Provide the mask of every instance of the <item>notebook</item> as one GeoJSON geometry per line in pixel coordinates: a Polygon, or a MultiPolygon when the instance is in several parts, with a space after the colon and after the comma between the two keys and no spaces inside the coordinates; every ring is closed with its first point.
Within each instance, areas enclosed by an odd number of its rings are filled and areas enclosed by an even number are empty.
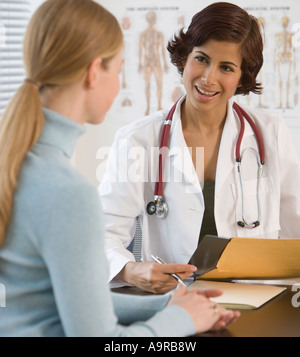
{"type": "Polygon", "coordinates": [[[222,295],[218,297],[210,298],[210,300],[230,309],[257,309],[285,291],[287,287],[283,287],[257,284],[248,284],[228,282],[213,281],[203,280],[196,280],[187,288],[212,288],[219,289],[223,291],[222,295]]]}

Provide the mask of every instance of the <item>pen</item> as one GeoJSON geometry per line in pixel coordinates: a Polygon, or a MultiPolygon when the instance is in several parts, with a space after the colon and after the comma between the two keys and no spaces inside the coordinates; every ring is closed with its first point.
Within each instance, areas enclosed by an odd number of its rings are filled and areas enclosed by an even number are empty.
{"type": "MultiPolygon", "coordinates": [[[[172,272],[172,277],[174,277],[177,281],[178,282],[184,286],[186,287],[186,284],[184,282],[177,274],[173,273],[172,272]]],[[[168,264],[162,260],[162,259],[157,256],[151,255],[151,258],[155,261],[160,264],[168,264]]]]}

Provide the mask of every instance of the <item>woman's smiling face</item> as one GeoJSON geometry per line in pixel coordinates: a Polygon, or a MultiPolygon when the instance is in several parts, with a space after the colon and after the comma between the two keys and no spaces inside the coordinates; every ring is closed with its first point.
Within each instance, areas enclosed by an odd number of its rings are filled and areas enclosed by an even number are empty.
{"type": "Polygon", "coordinates": [[[241,67],[242,59],[240,44],[210,40],[200,46],[194,47],[192,51],[189,55],[186,62],[183,73],[183,83],[185,87],[187,95],[186,101],[188,105],[192,105],[193,109],[202,111],[211,110],[225,110],[228,101],[234,94],[237,88],[240,84],[242,73],[241,67]]]}

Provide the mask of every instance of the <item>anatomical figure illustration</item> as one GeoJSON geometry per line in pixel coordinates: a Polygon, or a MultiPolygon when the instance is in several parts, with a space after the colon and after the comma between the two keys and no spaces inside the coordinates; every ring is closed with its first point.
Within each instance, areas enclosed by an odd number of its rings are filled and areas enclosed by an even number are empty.
{"type": "Polygon", "coordinates": [[[280,90],[279,108],[291,108],[290,97],[290,90],[293,72],[295,72],[296,68],[295,49],[292,45],[292,39],[293,33],[287,30],[289,22],[289,17],[283,16],[281,20],[283,30],[280,32],[275,34],[274,62],[274,68],[278,75],[279,81],[279,92],[280,90]]]}
{"type": "Polygon", "coordinates": [[[162,108],[163,72],[167,72],[168,68],[166,60],[166,53],[163,33],[157,30],[155,26],[157,18],[155,11],[149,11],[146,15],[146,20],[149,26],[140,34],[139,41],[139,70],[143,75],[145,83],[145,93],[147,106],[145,114],[148,115],[150,111],[151,89],[151,80],[153,74],[156,82],[157,91],[156,93],[157,101],[157,110],[161,110],[162,108]]]}

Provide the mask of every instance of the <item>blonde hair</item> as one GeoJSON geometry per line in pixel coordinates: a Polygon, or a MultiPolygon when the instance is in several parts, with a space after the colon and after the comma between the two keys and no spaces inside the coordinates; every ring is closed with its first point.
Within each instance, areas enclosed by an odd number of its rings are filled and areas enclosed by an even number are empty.
{"type": "Polygon", "coordinates": [[[3,242],[6,228],[10,220],[13,208],[13,199],[18,181],[18,177],[22,163],[26,155],[40,137],[43,129],[44,119],[39,95],[39,91],[48,86],[60,86],[70,84],[81,78],[86,72],[89,66],[96,57],[101,56],[104,69],[112,58],[118,53],[123,43],[122,32],[118,23],[114,16],[97,3],[91,0],[48,0],[37,9],[28,26],[24,40],[24,63],[28,80],[24,81],[23,85],[18,90],[7,107],[0,122],[0,246],[3,242]]]}

